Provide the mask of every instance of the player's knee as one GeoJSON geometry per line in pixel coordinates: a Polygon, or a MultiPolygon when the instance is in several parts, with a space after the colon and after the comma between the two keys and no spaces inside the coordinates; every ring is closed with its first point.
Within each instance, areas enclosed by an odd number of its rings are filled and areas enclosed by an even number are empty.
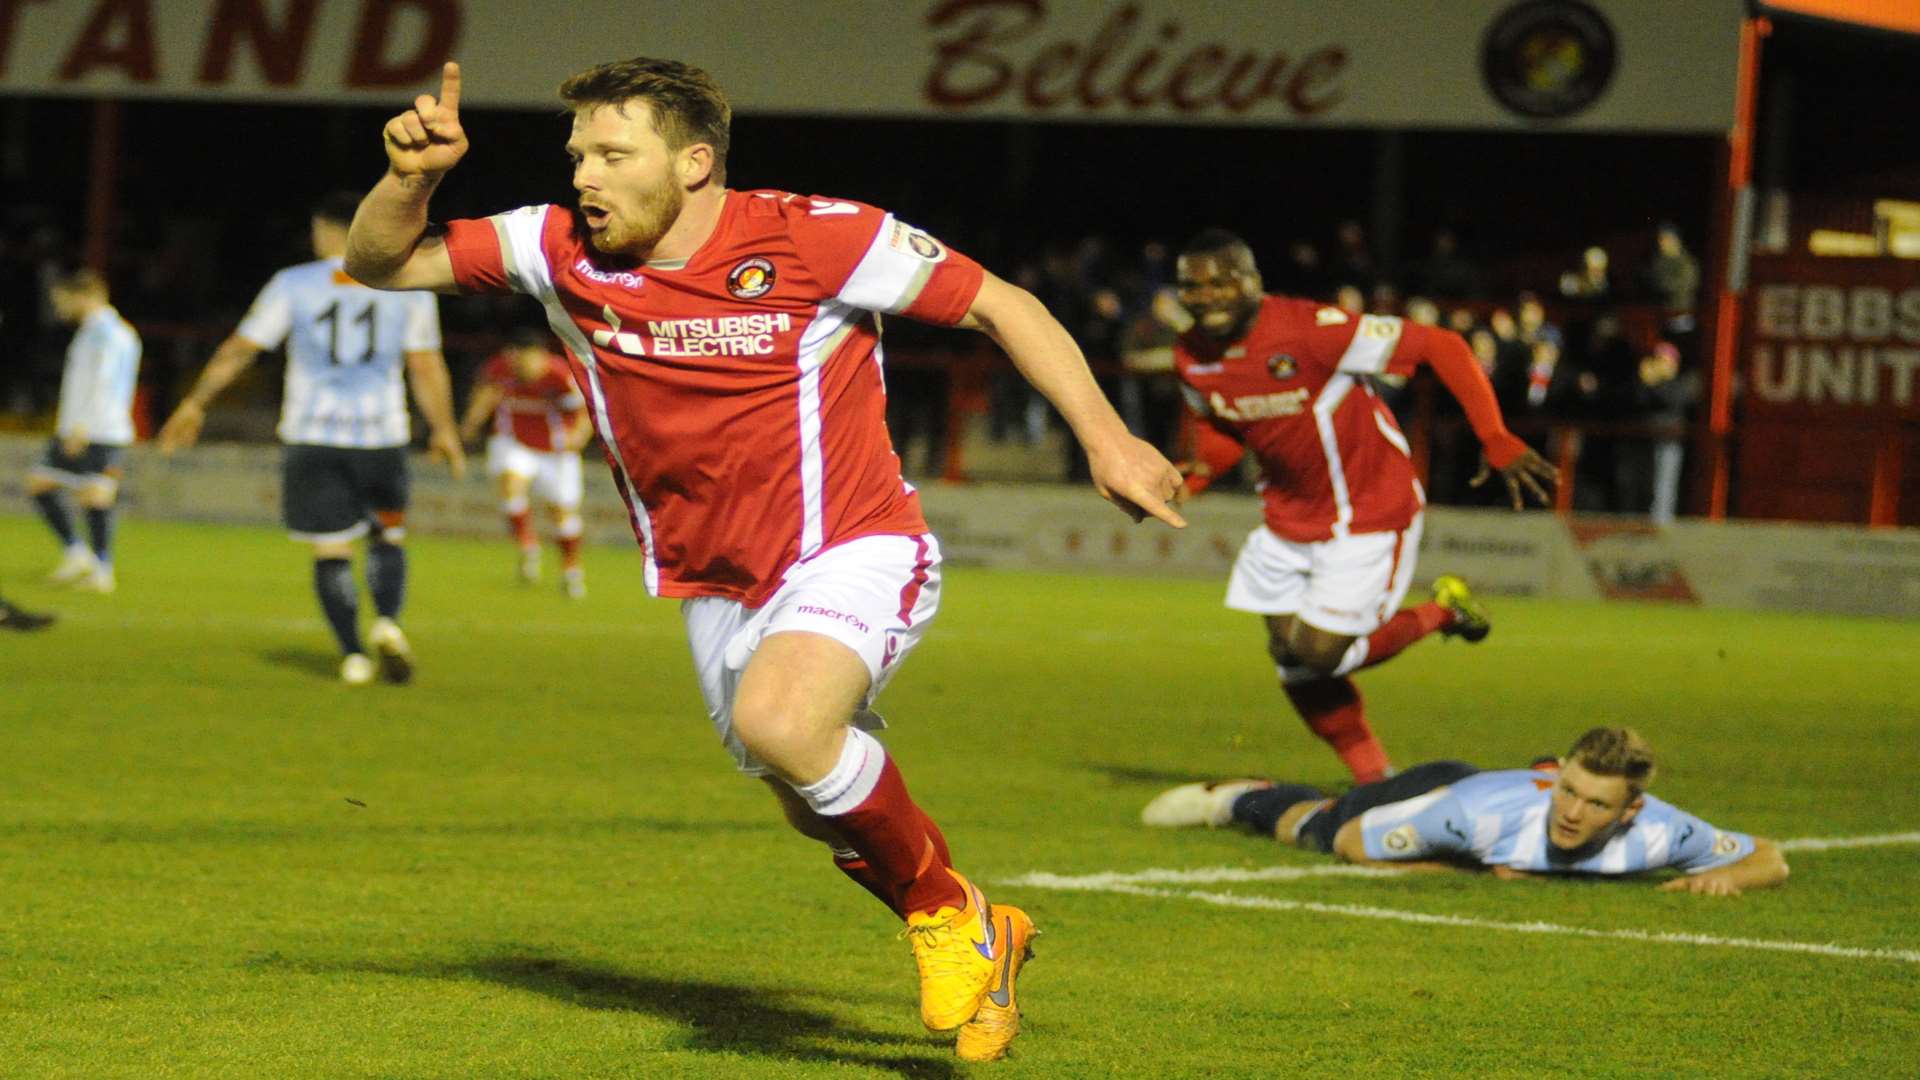
{"type": "Polygon", "coordinates": [[[1293,664],[1308,668],[1322,675],[1331,675],[1340,665],[1352,643],[1352,638],[1329,634],[1309,628],[1300,628],[1286,637],[1285,650],[1291,657],[1293,664]]]}
{"type": "Polygon", "coordinates": [[[802,710],[766,694],[743,694],[734,704],[732,712],[733,731],[746,750],[762,760],[777,761],[788,759],[806,746],[812,733],[802,710]]]}

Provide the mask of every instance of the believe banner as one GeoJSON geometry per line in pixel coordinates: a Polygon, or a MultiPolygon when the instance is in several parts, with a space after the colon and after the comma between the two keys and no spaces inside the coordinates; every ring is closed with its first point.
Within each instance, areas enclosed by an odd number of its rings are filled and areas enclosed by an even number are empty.
{"type": "Polygon", "coordinates": [[[736,0],[679,3],[591,0],[544,6],[498,0],[6,0],[0,3],[0,93],[342,103],[401,103],[434,86],[444,58],[464,62],[466,101],[482,107],[554,108],[557,83],[581,67],[636,55],[672,57],[705,67],[727,88],[740,112],[1151,123],[1722,132],[1731,124],[1740,0],[1450,0],[1439,5],[1373,0],[1334,4],[1301,0],[818,0],[780,5],[736,0]]]}

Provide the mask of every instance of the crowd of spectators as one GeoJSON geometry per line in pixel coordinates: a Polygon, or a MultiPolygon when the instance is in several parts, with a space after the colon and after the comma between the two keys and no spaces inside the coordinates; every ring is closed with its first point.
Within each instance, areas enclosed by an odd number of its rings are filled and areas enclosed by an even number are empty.
{"type": "MultiPolygon", "coordinates": [[[[1298,240],[1261,262],[1268,290],[1323,300],[1350,310],[1393,315],[1453,329],[1470,341],[1513,427],[1550,458],[1559,456],[1561,439],[1580,439],[1574,505],[1583,510],[1644,514],[1668,522],[1677,509],[1686,426],[1701,391],[1696,325],[1700,271],[1676,227],[1663,223],[1654,230],[1638,273],[1622,279],[1605,247],[1588,247],[1548,294],[1527,290],[1497,296],[1488,285],[1494,276],[1462,252],[1456,233],[1437,229],[1422,255],[1391,269],[1383,264],[1358,221],[1340,222],[1326,246],[1298,240]]],[[[1018,268],[1014,278],[1041,298],[1078,340],[1132,429],[1176,457],[1182,454],[1179,396],[1171,375],[1170,347],[1181,318],[1169,288],[1174,269],[1171,247],[1155,240],[1127,253],[1098,237],[1049,248],[1018,268]]],[[[1432,441],[1430,500],[1467,505],[1491,497],[1467,486],[1479,463],[1477,442],[1445,390],[1417,384],[1381,386],[1406,428],[1424,422],[1432,441]]],[[[992,439],[1040,442],[1053,421],[1046,405],[1010,370],[996,373],[987,424],[992,439]]],[[[911,415],[895,421],[908,441],[919,432],[911,415]]],[[[1084,476],[1084,462],[1069,459],[1068,475],[1084,476]]]]}
{"type": "MultiPolygon", "coordinates": [[[[1448,327],[1466,336],[1493,384],[1511,425],[1552,459],[1562,438],[1580,438],[1576,507],[1670,519],[1678,502],[1685,428],[1700,393],[1697,320],[1700,268],[1675,227],[1662,223],[1648,238],[1637,272],[1623,273],[1605,246],[1582,251],[1549,291],[1501,292],[1497,275],[1468,255],[1455,231],[1438,228],[1418,257],[1388,267],[1358,221],[1344,221],[1321,242],[1301,238],[1261,257],[1268,289],[1448,327]]],[[[1131,429],[1177,458],[1185,453],[1181,398],[1171,373],[1171,347],[1182,316],[1171,290],[1175,248],[1161,239],[1134,246],[1094,236],[1044,247],[1012,263],[1010,277],[1039,297],[1079,342],[1131,429]]],[[[122,313],[149,331],[142,381],[163,410],[239,317],[258,280],[237,282],[220,272],[215,222],[184,217],[122,232],[151,239],[115,245],[114,298],[122,313]]],[[[56,324],[46,302],[45,280],[75,258],[76,245],[45,207],[9,207],[0,227],[0,418],[46,414],[56,394],[67,329],[56,324]]],[[[890,420],[911,472],[942,473],[956,383],[950,358],[959,346],[952,335],[892,319],[888,331],[890,420]]],[[[1478,465],[1477,445],[1445,390],[1417,384],[1381,388],[1408,428],[1425,425],[1431,440],[1429,496],[1436,503],[1473,503],[1482,496],[1465,484],[1478,465]]],[[[982,396],[988,435],[994,442],[1062,445],[1069,479],[1087,475],[1074,440],[1049,438],[1059,419],[1008,364],[991,364],[982,396]]],[[[506,298],[450,298],[441,305],[451,367],[460,380],[490,352],[498,335],[526,315],[506,298]]],[[[289,231],[281,264],[301,260],[300,235],[289,231]]]]}

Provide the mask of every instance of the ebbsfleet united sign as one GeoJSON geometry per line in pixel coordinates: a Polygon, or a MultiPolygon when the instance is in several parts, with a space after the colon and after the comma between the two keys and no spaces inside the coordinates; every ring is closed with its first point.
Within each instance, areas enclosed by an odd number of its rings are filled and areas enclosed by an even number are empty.
{"type": "Polygon", "coordinates": [[[480,106],[550,108],[558,81],[583,66],[633,55],[669,56],[705,66],[731,91],[740,112],[1154,123],[1675,131],[1720,131],[1731,123],[1740,0],[1449,0],[1445,2],[1276,0],[817,0],[771,6],[763,0],[575,0],[553,5],[501,0],[10,0],[0,3],[0,93],[341,102],[394,101],[432,88],[442,59],[465,64],[467,101],[480,106]]]}

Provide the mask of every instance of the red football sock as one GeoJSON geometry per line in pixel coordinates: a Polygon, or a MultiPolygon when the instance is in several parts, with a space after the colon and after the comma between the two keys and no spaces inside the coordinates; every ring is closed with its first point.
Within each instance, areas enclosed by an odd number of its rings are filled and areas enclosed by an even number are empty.
{"type": "Polygon", "coordinates": [[[874,877],[899,900],[895,910],[907,912],[932,912],[942,907],[964,908],[966,895],[943,861],[944,840],[935,842],[936,828],[914,803],[893,760],[889,756],[871,793],[851,811],[828,819],[852,848],[863,854],[874,877]]]}
{"type": "Polygon", "coordinates": [[[1426,636],[1444,628],[1454,621],[1454,613],[1435,602],[1429,601],[1398,612],[1368,636],[1368,658],[1355,670],[1362,670],[1384,662],[1426,636]]]}
{"type": "Polygon", "coordinates": [[[874,872],[868,862],[856,852],[834,851],[833,856],[834,865],[845,875],[877,898],[898,917],[904,919],[905,914],[888,888],[874,872]]]}
{"type": "Polygon", "coordinates": [[[953,865],[947,843],[942,832],[929,816],[922,812],[922,823],[928,839],[934,846],[936,857],[942,866],[951,869],[953,865]]]}
{"type": "Polygon", "coordinates": [[[531,524],[531,515],[529,510],[523,509],[516,512],[510,512],[506,515],[511,534],[521,549],[526,550],[538,548],[538,541],[531,524]]]}
{"type": "Polygon", "coordinates": [[[560,552],[563,569],[573,569],[580,566],[582,541],[579,535],[573,536],[561,536],[556,539],[556,544],[560,552]]]}
{"type": "Polygon", "coordinates": [[[1358,783],[1369,783],[1383,778],[1391,765],[1386,753],[1374,734],[1365,716],[1362,696],[1350,678],[1316,679],[1296,684],[1283,684],[1283,689],[1310,729],[1331,746],[1347,766],[1358,783]]]}

